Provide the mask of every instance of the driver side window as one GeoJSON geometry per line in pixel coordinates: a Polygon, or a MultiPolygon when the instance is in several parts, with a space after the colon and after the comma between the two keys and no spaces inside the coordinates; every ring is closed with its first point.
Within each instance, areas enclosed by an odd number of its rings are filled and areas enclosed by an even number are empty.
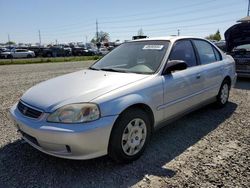
{"type": "Polygon", "coordinates": [[[175,43],[170,54],[169,60],[182,60],[186,62],[188,67],[196,66],[197,65],[196,61],[196,57],[194,51],[191,41],[187,40],[182,40],[175,42],[175,43]]]}

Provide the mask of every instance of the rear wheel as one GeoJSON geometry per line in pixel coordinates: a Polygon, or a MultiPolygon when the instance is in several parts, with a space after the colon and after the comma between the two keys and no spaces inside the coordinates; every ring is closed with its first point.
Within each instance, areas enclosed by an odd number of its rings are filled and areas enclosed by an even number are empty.
{"type": "Polygon", "coordinates": [[[224,80],[220,88],[219,92],[217,96],[217,100],[216,103],[217,107],[223,107],[227,104],[229,96],[230,89],[230,85],[228,81],[226,80],[224,80]]]}
{"type": "Polygon", "coordinates": [[[112,132],[109,144],[109,156],[117,162],[124,163],[130,162],[135,160],[139,158],[142,154],[146,146],[149,141],[151,134],[151,128],[149,119],[146,113],[139,109],[132,109],[125,112],[120,116],[118,120],[115,124],[112,132]]]}

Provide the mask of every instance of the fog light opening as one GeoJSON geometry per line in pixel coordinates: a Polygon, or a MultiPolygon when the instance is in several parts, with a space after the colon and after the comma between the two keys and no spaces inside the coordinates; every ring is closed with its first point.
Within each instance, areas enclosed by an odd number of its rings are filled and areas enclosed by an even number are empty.
{"type": "Polygon", "coordinates": [[[67,152],[70,153],[71,153],[71,151],[70,146],[66,145],[67,152]]]}

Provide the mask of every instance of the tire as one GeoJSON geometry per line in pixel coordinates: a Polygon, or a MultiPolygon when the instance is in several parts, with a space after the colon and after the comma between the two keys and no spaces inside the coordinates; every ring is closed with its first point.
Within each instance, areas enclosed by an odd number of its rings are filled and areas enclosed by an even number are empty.
{"type": "Polygon", "coordinates": [[[139,109],[132,109],[122,113],[116,122],[113,128],[110,139],[109,144],[108,151],[108,155],[115,161],[119,163],[127,163],[136,160],[141,156],[145,149],[150,139],[151,135],[151,130],[150,121],[147,113],[139,109]]]}
{"type": "Polygon", "coordinates": [[[11,55],[7,55],[7,59],[13,59],[13,56],[11,55]]]}
{"type": "Polygon", "coordinates": [[[33,57],[29,54],[28,53],[27,58],[31,58],[33,57]]]}
{"type": "Polygon", "coordinates": [[[225,79],[221,85],[219,92],[216,98],[216,103],[215,103],[218,108],[221,108],[225,106],[228,102],[229,95],[230,91],[230,85],[229,81],[226,80],[225,79]]]}

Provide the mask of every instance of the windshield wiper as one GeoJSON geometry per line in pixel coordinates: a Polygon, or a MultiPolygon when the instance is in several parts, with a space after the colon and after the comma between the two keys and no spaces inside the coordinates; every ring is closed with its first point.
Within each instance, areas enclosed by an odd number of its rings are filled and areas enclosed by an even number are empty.
{"type": "Polygon", "coordinates": [[[106,71],[117,72],[121,72],[125,73],[127,71],[118,69],[108,68],[102,68],[98,70],[106,71]]]}
{"type": "Polygon", "coordinates": [[[100,69],[95,68],[91,67],[88,68],[91,70],[95,70],[99,71],[100,69]]]}

